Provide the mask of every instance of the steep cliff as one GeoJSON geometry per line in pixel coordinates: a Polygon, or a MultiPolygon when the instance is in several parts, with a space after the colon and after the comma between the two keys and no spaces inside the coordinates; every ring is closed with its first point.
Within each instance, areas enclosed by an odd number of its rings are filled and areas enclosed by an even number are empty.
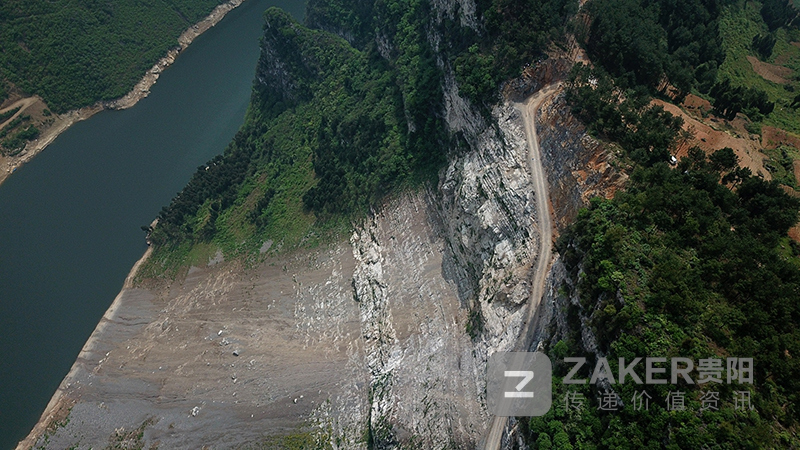
{"type": "Polygon", "coordinates": [[[587,206],[589,198],[596,197],[610,198],[624,183],[627,176],[614,166],[615,155],[607,143],[603,143],[588,135],[584,126],[571,112],[562,94],[542,105],[537,119],[543,161],[548,177],[552,205],[558,226],[561,230],[574,220],[580,208],[587,206]]]}
{"type": "MultiPolygon", "coordinates": [[[[325,32],[309,31],[276,12],[269,13],[254,97],[258,118],[278,117],[277,130],[298,119],[309,133],[285,145],[278,134],[255,135],[259,122],[249,123],[226,154],[199,171],[201,179],[218,184],[227,171],[249,177],[223,185],[227,191],[217,198],[200,182],[187,188],[171,211],[194,219],[174,233],[214,233],[213,223],[230,224],[247,216],[268,223],[264,240],[257,242],[261,260],[250,267],[241,261],[214,257],[198,263],[172,281],[149,282],[124,290],[61,386],[57,399],[71,420],[57,423],[36,442],[52,449],[77,443],[101,446],[110,441],[167,447],[232,446],[268,442],[291,434],[333,448],[473,448],[482,439],[490,419],[485,405],[485,364],[492,352],[511,349],[518,338],[531,292],[530,275],[538,256],[539,229],[521,114],[504,99],[487,114],[460,93],[449,54],[454,36],[445,32],[447,22],[472,30],[479,29],[475,3],[466,0],[431,2],[431,14],[415,25],[437,71],[436,122],[425,121],[416,84],[425,78],[392,69],[411,47],[388,28],[374,31],[331,16],[320,2],[312,3],[309,21],[344,38],[325,32]],[[400,144],[412,146],[422,138],[446,156],[435,181],[382,197],[346,236],[315,248],[279,249],[289,245],[270,231],[287,223],[273,211],[286,203],[290,190],[314,184],[287,177],[306,172],[324,180],[322,157],[343,158],[338,141],[319,151],[326,132],[341,140],[346,126],[321,125],[314,113],[363,104],[374,84],[386,82],[388,105],[399,99],[400,109],[367,110],[363,118],[386,113],[383,123],[394,128],[393,116],[402,118],[400,144]],[[357,67],[353,61],[378,67],[367,80],[350,75],[357,67]],[[194,195],[206,196],[187,213],[181,205],[194,195]],[[273,178],[285,184],[270,193],[267,183],[273,178]],[[375,55],[348,45],[375,46],[375,55]],[[428,126],[443,127],[435,135],[425,135],[428,126]],[[256,165],[272,157],[267,170],[256,165]],[[388,60],[386,64],[369,59],[377,55],[388,60]]],[[[587,136],[560,99],[541,107],[540,141],[551,190],[553,213],[563,225],[588,198],[617,182],[603,146],[587,136]]],[[[523,95],[564,76],[569,64],[534,66],[530,80],[522,82],[523,95]]],[[[565,274],[557,261],[550,277],[542,313],[553,314],[552,303],[565,274]]],[[[329,186],[337,186],[339,173],[332,173],[329,186]]]]}

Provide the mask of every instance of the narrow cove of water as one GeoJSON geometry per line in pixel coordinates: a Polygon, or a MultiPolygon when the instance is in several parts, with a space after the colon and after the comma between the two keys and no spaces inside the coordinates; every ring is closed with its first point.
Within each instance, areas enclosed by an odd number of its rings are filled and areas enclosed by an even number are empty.
{"type": "Polygon", "coordinates": [[[301,20],[305,2],[293,0],[248,0],[186,49],[151,89],[151,95],[126,111],[105,111],[73,126],[30,162],[17,170],[0,188],[0,396],[0,449],[13,448],[32,428],[98,322],[119,291],[127,273],[146,248],[140,226],[149,224],[159,211],[186,184],[196,167],[223,151],[241,124],[249,101],[259,50],[263,10],[277,5],[301,20]]]}

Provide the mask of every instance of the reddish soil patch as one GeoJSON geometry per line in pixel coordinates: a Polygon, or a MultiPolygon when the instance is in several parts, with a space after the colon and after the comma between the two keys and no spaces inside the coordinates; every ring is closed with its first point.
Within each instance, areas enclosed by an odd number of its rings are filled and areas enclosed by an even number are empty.
{"type": "Polygon", "coordinates": [[[781,66],[785,65],[789,60],[792,55],[791,55],[787,53],[784,53],[777,56],[774,61],[774,64],[781,66]]]}
{"type": "Polygon", "coordinates": [[[710,112],[713,108],[710,102],[700,97],[693,94],[688,94],[684,100],[683,105],[687,110],[700,116],[701,116],[705,113],[710,112]]]}
{"type": "Polygon", "coordinates": [[[790,76],[792,72],[789,68],[763,62],[752,56],[747,56],[748,61],[750,62],[755,72],[766,80],[779,84],[786,84],[790,82],[785,78],[790,76]]]}
{"type": "Polygon", "coordinates": [[[734,134],[738,136],[744,137],[748,137],[748,136],[752,139],[757,139],[757,135],[751,135],[747,129],[747,125],[752,122],[743,114],[739,114],[732,120],[727,123],[734,129],[734,134]]]}
{"type": "Polygon", "coordinates": [[[797,149],[800,149],[800,137],[790,134],[784,130],[768,126],[762,126],[762,146],[765,148],[775,148],[782,144],[791,146],[797,149]]]}
{"type": "Polygon", "coordinates": [[[796,242],[800,243],[800,226],[796,226],[789,229],[788,234],[789,237],[796,242]]]}
{"type": "MultiPolygon", "coordinates": [[[[681,117],[684,121],[683,130],[690,132],[690,137],[679,142],[675,155],[678,159],[688,155],[688,149],[696,145],[708,153],[726,147],[731,147],[739,158],[739,162],[742,167],[748,167],[755,174],[761,174],[766,179],[771,179],[771,175],[763,166],[763,161],[767,158],[760,152],[761,146],[758,141],[745,137],[739,137],[717,129],[688,115],[676,105],[659,100],[653,100],[654,104],[661,106],[673,115],[681,117]]],[[[723,119],[711,118],[710,122],[719,124],[721,126],[726,123],[723,119]]]]}
{"type": "Polygon", "coordinates": [[[794,160],[793,163],[793,170],[795,177],[796,180],[800,180],[800,160],[794,160]]]}
{"type": "Polygon", "coordinates": [[[782,188],[786,194],[792,197],[800,198],[800,192],[789,186],[783,184],[779,187],[782,188]]]}

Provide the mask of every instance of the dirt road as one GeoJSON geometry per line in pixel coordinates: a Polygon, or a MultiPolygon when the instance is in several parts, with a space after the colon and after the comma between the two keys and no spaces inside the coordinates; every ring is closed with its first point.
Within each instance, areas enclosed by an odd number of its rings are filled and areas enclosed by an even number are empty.
{"type": "Polygon", "coordinates": [[[27,97],[29,98],[24,98],[14,103],[8,107],[0,110],[0,114],[4,113],[18,107],[21,108],[15,114],[6,120],[0,123],[0,131],[9,123],[15,119],[25,111],[29,107],[38,101],[38,99],[34,97],[27,97]]]}
{"type": "MultiPolygon", "coordinates": [[[[523,328],[513,351],[527,351],[531,343],[531,337],[538,324],[537,316],[551,259],[552,249],[552,225],[549,207],[547,183],[542,165],[541,158],[535,126],[535,113],[543,101],[554,94],[560,85],[556,83],[541,90],[527,99],[525,103],[514,105],[522,114],[528,147],[528,161],[536,197],[537,218],[539,223],[541,240],[540,251],[532,281],[533,287],[523,328]]],[[[509,418],[497,416],[493,418],[483,449],[496,450],[500,449],[503,434],[509,418]]]]}

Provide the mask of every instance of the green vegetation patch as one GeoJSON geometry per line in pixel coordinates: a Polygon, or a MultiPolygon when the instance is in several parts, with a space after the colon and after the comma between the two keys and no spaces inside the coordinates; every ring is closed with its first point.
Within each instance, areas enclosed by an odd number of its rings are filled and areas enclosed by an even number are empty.
{"type": "Polygon", "coordinates": [[[572,70],[567,84],[566,98],[572,105],[572,111],[587,125],[589,132],[620,143],[627,151],[627,156],[640,164],[652,165],[657,162],[669,161],[671,147],[680,133],[683,120],[665,112],[661,106],[650,106],[650,97],[646,90],[640,88],[624,90],[615,85],[613,78],[599,68],[595,69],[578,63],[572,70]]]}
{"type": "MultiPolygon", "coordinates": [[[[572,332],[565,341],[551,343],[550,354],[557,359],[566,356],[587,356],[593,368],[596,355],[581,352],[581,314],[586,316],[590,330],[598,337],[599,351],[608,356],[612,373],[618,373],[617,357],[687,357],[693,360],[731,356],[754,357],[755,384],[673,385],[612,385],[626,405],[613,412],[601,410],[602,392],[591,385],[568,386],[559,382],[572,365],[556,364],[553,408],[547,416],[526,420],[528,441],[544,448],[558,440],[564,448],[788,448],[800,444],[797,427],[800,416],[800,363],[794,356],[800,349],[800,257],[796,247],[786,242],[786,230],[797,222],[800,202],[786,195],[775,182],[766,182],[737,167],[734,152],[725,148],[708,158],[697,148],[673,170],[664,163],[639,167],[632,173],[630,187],[610,200],[595,199],[558,243],[558,249],[577,283],[579,305],[568,305],[566,313],[572,332]],[[685,410],[669,410],[664,402],[671,390],[685,393],[685,410]],[[719,391],[719,410],[701,411],[702,395],[707,391],[719,391]],[[735,410],[735,391],[750,391],[754,410],[735,410]],[[631,403],[632,395],[645,390],[651,400],[649,410],[636,410],[631,403]],[[586,399],[580,413],[565,408],[567,393],[586,399]]],[[[590,378],[591,369],[580,374],[577,378],[590,378]]]]}
{"type": "MultiPolygon", "coordinates": [[[[61,112],[89,105],[99,100],[111,100],[125,95],[154,63],[164,56],[169,49],[177,46],[177,38],[183,31],[209,14],[221,0],[171,0],[167,1],[99,0],[4,0],[0,5],[0,78],[10,81],[27,93],[40,95],[54,112],[61,112]]],[[[0,101],[4,98],[2,90],[4,83],[0,82],[0,101]]]]}
{"type": "Polygon", "coordinates": [[[757,124],[750,127],[757,130],[761,123],[799,134],[800,127],[800,48],[790,43],[800,41],[798,12],[782,0],[767,0],[763,3],[743,1],[655,0],[595,0],[586,5],[591,19],[589,26],[580,31],[591,59],[613,77],[616,85],[623,89],[646,88],[651,94],[667,96],[669,86],[676,89],[679,102],[687,93],[694,92],[712,101],[717,114],[732,120],[740,111],[757,124]],[[747,57],[763,59],[761,71],[770,71],[769,81],[756,72],[747,57]]]}
{"type": "Polygon", "coordinates": [[[484,0],[477,2],[479,16],[484,18],[484,31],[480,34],[445,21],[446,31],[456,37],[452,40],[456,46],[451,63],[454,69],[460,93],[479,105],[483,106],[494,103],[497,99],[498,86],[507,79],[519,76],[524,66],[546,57],[545,52],[552,41],[562,41],[568,21],[577,11],[578,5],[576,0],[484,0]]]}
{"type": "MultiPolygon", "coordinates": [[[[739,166],[734,151],[726,147],[708,156],[696,147],[672,169],[662,156],[679,135],[677,126],[659,113],[664,125],[641,119],[652,111],[647,96],[635,89],[621,90],[603,70],[577,67],[570,81],[567,96],[575,111],[595,132],[620,143],[633,165],[627,189],[610,200],[595,198],[556,244],[577,291],[565,284],[558,295],[578,297],[578,303],[565,302],[568,334],[563,341],[549,343],[548,353],[557,361],[554,368],[554,406],[546,416],[523,420],[525,440],[535,448],[782,448],[799,446],[798,424],[800,420],[800,362],[794,357],[800,346],[800,247],[787,238],[787,230],[797,223],[800,200],[787,195],[779,184],[797,183],[788,176],[796,150],[782,146],[771,153],[776,181],[767,182],[739,166]],[[582,349],[582,329],[588,327],[598,340],[598,354],[608,355],[612,373],[618,373],[617,358],[654,357],[723,358],[729,356],[754,357],[755,383],[702,386],[694,384],[662,385],[614,384],[611,389],[624,403],[617,408],[604,411],[604,390],[592,385],[565,385],[560,382],[571,367],[559,362],[565,356],[586,356],[592,368],[598,355],[582,349]],[[719,392],[718,410],[701,410],[703,395],[710,390],[719,392]],[[665,407],[670,391],[682,391],[686,408],[678,410],[665,407]],[[754,410],[736,410],[736,391],[748,391],[754,410]],[[649,410],[635,409],[632,396],[643,392],[651,399],[649,410]],[[580,411],[567,408],[567,395],[583,399],[580,411]]],[[[590,378],[590,370],[576,378],[590,378]]]]}
{"type": "Polygon", "coordinates": [[[773,149],[768,149],[763,152],[769,157],[768,161],[765,161],[764,166],[772,175],[773,180],[798,190],[798,181],[795,176],[794,171],[794,161],[800,160],[800,150],[787,146],[783,145],[773,149]]]}
{"type": "Polygon", "coordinates": [[[800,105],[795,100],[800,92],[800,49],[790,42],[800,42],[800,29],[783,27],[771,30],[764,20],[761,4],[754,2],[737,2],[724,8],[720,16],[720,33],[725,51],[725,59],[719,70],[719,81],[728,80],[733,86],[743,86],[765,93],[767,99],[774,104],[774,109],[762,117],[752,112],[744,111],[753,120],[800,135],[800,105]],[[764,62],[791,69],[791,73],[785,77],[788,83],[781,84],[766,80],[756,72],[747,57],[760,56],[753,48],[753,41],[765,36],[771,36],[775,42],[770,55],[764,62]]]}
{"type": "Polygon", "coordinates": [[[3,113],[0,113],[0,124],[4,122],[14,115],[15,114],[21,109],[21,106],[20,106],[7,111],[3,113]]]}
{"type": "Polygon", "coordinates": [[[440,77],[421,26],[427,13],[421,3],[410,1],[390,2],[374,20],[393,23],[397,53],[392,61],[383,60],[373,42],[360,50],[333,33],[305,28],[279,9],[268,9],[255,89],[245,123],[223,154],[200,167],[187,185],[159,215],[159,224],[150,237],[157,250],[149,265],[153,272],[194,262],[192,247],[209,245],[222,249],[226,257],[258,257],[258,250],[267,239],[275,242],[275,249],[288,249],[317,244],[349,228],[350,220],[364,214],[396,188],[433,179],[443,161],[449,138],[440,119],[432,113],[441,106],[440,77]]]}
{"type": "Polygon", "coordinates": [[[619,143],[632,164],[629,185],[609,200],[595,198],[560,239],[557,247],[575,284],[563,286],[558,295],[579,298],[577,304],[565,300],[568,329],[564,340],[549,343],[548,353],[554,358],[554,405],[546,416],[523,420],[525,440],[534,448],[793,448],[799,446],[800,363],[795,356],[800,350],[800,247],[786,236],[789,228],[797,223],[800,200],[787,195],[779,184],[795,187],[793,163],[798,151],[785,146],[769,151],[769,166],[775,180],[768,182],[740,167],[732,149],[721,149],[708,156],[696,147],[673,168],[663,159],[680,134],[679,124],[649,106],[649,93],[663,94],[665,78],[680,88],[711,95],[718,112],[732,117],[741,110],[757,121],[793,131],[798,114],[785,113],[795,97],[796,74],[786,86],[769,82],[756,74],[746,56],[756,54],[795,70],[795,49],[787,48],[797,31],[770,8],[783,8],[783,3],[769,1],[764,9],[760,3],[684,3],[680,9],[667,1],[595,0],[588,48],[599,68],[576,67],[566,93],[574,111],[594,133],[619,143]],[[602,387],[589,385],[564,385],[560,380],[572,368],[558,361],[567,356],[586,356],[590,362],[576,378],[589,378],[598,354],[607,355],[612,373],[618,373],[617,358],[652,357],[724,358],[729,356],[754,357],[755,379],[752,385],[729,384],[611,385],[611,394],[623,403],[610,411],[602,387]],[[598,339],[597,353],[584,351],[582,329],[587,327],[598,339]],[[683,392],[685,409],[668,409],[665,400],[673,390],[683,392]],[[705,391],[719,391],[718,410],[701,410],[705,391]],[[736,410],[735,391],[747,391],[754,409],[736,410]],[[633,395],[643,392],[652,400],[648,410],[634,408],[633,395]],[[567,408],[567,396],[583,399],[581,410],[567,408]],[[674,72],[678,60],[694,74],[674,72]],[[710,44],[721,46],[724,58],[711,49],[701,50],[710,44]]]}
{"type": "Polygon", "coordinates": [[[482,60],[477,66],[462,58],[456,71],[460,80],[482,80],[482,87],[464,87],[475,100],[488,100],[497,90],[496,81],[518,71],[545,47],[548,39],[562,32],[569,13],[577,8],[573,0],[554,0],[550,3],[493,1],[479,4],[479,19],[486,24],[486,36],[447,17],[434,21],[430,2],[417,0],[394,0],[371,2],[348,0],[314,0],[309,3],[306,22],[322,30],[309,30],[278,9],[267,10],[265,31],[251,104],[244,125],[224,153],[199,168],[185,189],[159,214],[159,224],[150,236],[156,250],[144,272],[183,267],[194,260],[192,248],[197,245],[222,249],[227,258],[243,256],[258,261],[261,245],[268,240],[275,242],[270,251],[315,245],[350,228],[351,221],[365,214],[396,190],[434,181],[449,149],[456,147],[441,115],[443,104],[443,77],[429,40],[432,25],[452,42],[451,63],[463,56],[482,60]]]}
{"type": "MultiPolygon", "coordinates": [[[[29,126],[13,134],[9,137],[0,141],[0,153],[6,156],[15,156],[24,148],[27,142],[38,138],[40,131],[38,128],[33,125],[29,125],[29,126]]],[[[23,122],[22,117],[19,117],[12,122],[2,131],[5,132],[13,128],[17,125],[23,122]]],[[[0,138],[5,137],[5,133],[0,132],[0,138]]]]}
{"type": "Polygon", "coordinates": [[[312,430],[300,429],[295,432],[280,436],[271,436],[267,438],[262,442],[256,445],[243,447],[250,450],[326,450],[335,448],[329,444],[327,434],[319,432],[321,430],[312,430]]]}
{"type": "Polygon", "coordinates": [[[616,79],[617,84],[625,89],[641,86],[646,87],[651,93],[664,92],[669,83],[679,90],[681,96],[696,88],[706,92],[716,80],[716,72],[724,57],[721,47],[719,15],[723,4],[722,0],[594,0],[586,5],[592,21],[587,29],[583,31],[587,50],[593,61],[599,64],[616,79]]]}

